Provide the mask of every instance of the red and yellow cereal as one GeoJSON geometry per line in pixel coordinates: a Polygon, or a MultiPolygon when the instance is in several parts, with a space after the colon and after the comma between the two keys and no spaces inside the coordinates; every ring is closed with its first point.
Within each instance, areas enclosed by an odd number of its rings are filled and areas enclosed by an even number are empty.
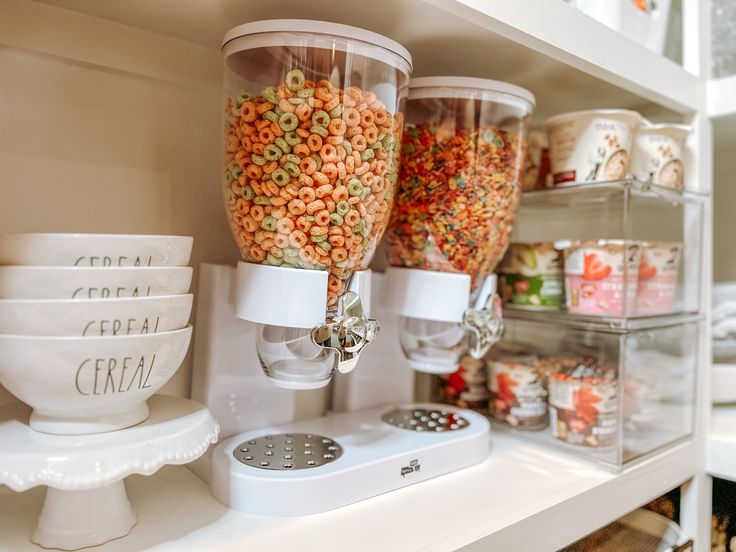
{"type": "Polygon", "coordinates": [[[474,285],[482,281],[484,276],[492,272],[508,246],[521,192],[520,182],[523,153],[518,135],[494,126],[485,126],[470,130],[459,128],[451,133],[423,123],[404,131],[398,193],[387,238],[389,258],[391,265],[437,271],[470,274],[474,285]]]}

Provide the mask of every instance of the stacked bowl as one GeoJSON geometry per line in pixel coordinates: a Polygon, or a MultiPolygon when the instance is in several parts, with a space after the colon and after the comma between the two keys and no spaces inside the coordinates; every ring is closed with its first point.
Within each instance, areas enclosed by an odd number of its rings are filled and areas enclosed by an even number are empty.
{"type": "Polygon", "coordinates": [[[193,271],[188,265],[193,241],[191,237],[87,234],[0,234],[0,384],[33,409],[29,425],[37,431],[54,434],[87,434],[111,431],[135,425],[148,417],[147,400],[171,378],[185,358],[193,328],[188,324],[193,298],[188,292],[193,271]]]}

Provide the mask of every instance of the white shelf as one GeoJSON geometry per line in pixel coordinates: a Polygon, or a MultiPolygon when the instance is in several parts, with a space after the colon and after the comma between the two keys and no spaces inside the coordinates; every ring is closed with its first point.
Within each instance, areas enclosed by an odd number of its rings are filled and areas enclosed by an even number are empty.
{"type": "Polygon", "coordinates": [[[712,411],[711,420],[711,428],[706,447],[706,472],[715,477],[736,481],[736,406],[715,406],[712,411]]]}
{"type": "MultiPolygon", "coordinates": [[[[361,0],[347,0],[338,6],[330,0],[303,2],[292,0],[215,0],[208,2],[193,0],[132,0],[122,3],[91,0],[39,0],[35,7],[15,7],[22,0],[10,0],[12,8],[32,12],[52,11],[51,20],[65,19],[75,12],[186,41],[216,51],[226,30],[238,24],[254,20],[285,17],[329,20],[363,27],[386,35],[400,42],[412,52],[415,62],[414,76],[453,74],[507,80],[536,92],[538,101],[537,121],[562,111],[600,107],[626,107],[647,110],[652,102],[678,113],[690,113],[698,107],[698,79],[679,65],[656,54],[558,0],[375,0],[368,11],[361,0]]],[[[15,37],[13,29],[7,29],[13,41],[30,42],[27,37],[15,37]]],[[[63,35],[63,25],[57,25],[49,31],[54,35],[63,35]]],[[[111,33],[120,33],[119,25],[115,25],[111,33]]],[[[104,23],[90,18],[90,23],[104,23]]]]}
{"type": "MultiPolygon", "coordinates": [[[[354,552],[384,550],[418,550],[429,551],[474,550],[555,551],[683,483],[695,474],[696,455],[694,443],[680,444],[619,474],[604,471],[587,462],[508,435],[494,433],[491,456],[480,465],[323,514],[294,518],[270,518],[250,516],[229,510],[213,499],[207,486],[185,467],[168,467],[149,478],[133,476],[127,480],[128,495],[140,521],[127,537],[101,546],[98,552],[163,551],[290,550],[311,550],[323,547],[354,552]]],[[[39,550],[27,540],[44,494],[36,489],[22,494],[0,494],[0,550],[18,552],[39,550]]]]}

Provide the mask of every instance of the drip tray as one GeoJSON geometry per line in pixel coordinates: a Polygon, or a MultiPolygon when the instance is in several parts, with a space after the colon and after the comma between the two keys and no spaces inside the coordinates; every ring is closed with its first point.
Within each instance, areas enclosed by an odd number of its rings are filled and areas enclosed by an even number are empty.
{"type": "Polygon", "coordinates": [[[420,432],[437,432],[456,431],[468,427],[469,423],[466,419],[452,411],[444,408],[437,409],[417,408],[398,408],[388,412],[380,417],[383,421],[398,428],[420,432]]]}
{"type": "Polygon", "coordinates": [[[342,447],[331,439],[318,435],[298,433],[283,433],[267,435],[246,441],[237,446],[233,452],[234,457],[244,464],[252,467],[269,470],[294,470],[314,468],[330,463],[342,456],[343,452],[342,447]]]}
{"type": "Polygon", "coordinates": [[[220,443],[213,451],[210,486],[216,499],[233,509],[260,516],[296,516],[323,512],[459,470],[481,462],[489,455],[490,424],[484,416],[472,411],[436,404],[400,405],[387,411],[386,407],[330,415],[324,417],[236,435],[220,443]]]}

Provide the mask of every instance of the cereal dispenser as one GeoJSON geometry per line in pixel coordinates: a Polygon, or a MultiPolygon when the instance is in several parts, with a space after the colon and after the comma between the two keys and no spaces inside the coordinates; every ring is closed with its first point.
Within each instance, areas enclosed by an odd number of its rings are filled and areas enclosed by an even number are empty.
{"type": "Polygon", "coordinates": [[[225,80],[225,135],[224,196],[229,224],[244,260],[237,266],[236,316],[258,325],[256,343],[260,364],[272,384],[289,389],[311,389],[327,385],[336,369],[345,374],[354,368],[362,349],[375,337],[379,323],[367,317],[369,281],[367,267],[387,225],[393,201],[403,120],[402,110],[412,63],[409,53],[398,44],[375,33],[332,23],[296,20],[270,20],[242,25],[229,31],[224,38],[225,80]]]}
{"type": "Polygon", "coordinates": [[[535,99],[527,90],[505,83],[483,79],[452,77],[414,78],[410,84],[398,190],[387,238],[390,267],[387,272],[389,292],[383,297],[387,306],[401,315],[400,337],[402,348],[412,367],[423,372],[442,374],[455,372],[462,357],[467,354],[481,359],[500,336],[503,326],[494,270],[508,246],[521,192],[521,174],[524,162],[525,135],[535,99]]]}
{"type": "MultiPolygon", "coordinates": [[[[337,379],[331,414],[304,412],[309,390],[328,384],[334,371],[349,372],[377,330],[377,322],[368,317],[371,283],[366,268],[387,225],[394,200],[405,99],[411,66],[409,53],[391,40],[360,29],[315,21],[280,20],[241,25],[226,34],[223,50],[226,62],[225,202],[230,226],[244,259],[236,268],[203,266],[198,305],[198,334],[195,349],[194,395],[213,409],[225,439],[211,452],[210,467],[199,466],[216,499],[232,508],[257,515],[291,516],[322,512],[482,462],[489,452],[490,425],[483,415],[445,405],[412,403],[407,379],[394,379],[403,391],[382,392],[392,381],[377,381],[376,364],[389,365],[406,376],[391,348],[371,347],[363,366],[367,377],[358,381],[355,372],[337,379]],[[264,384],[258,363],[275,386],[264,384]]],[[[377,308],[374,312],[386,315],[387,327],[395,327],[398,316],[377,308]]],[[[387,280],[375,278],[377,294],[386,288],[387,280]]]]}

